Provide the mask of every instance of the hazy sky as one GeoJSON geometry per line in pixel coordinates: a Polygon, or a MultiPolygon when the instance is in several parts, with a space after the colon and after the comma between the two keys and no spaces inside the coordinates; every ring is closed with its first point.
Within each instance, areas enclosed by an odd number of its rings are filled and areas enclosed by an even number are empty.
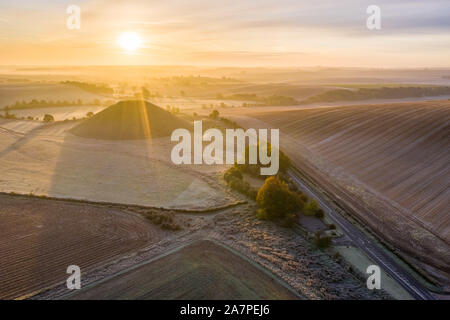
{"type": "Polygon", "coordinates": [[[413,67],[450,67],[450,0],[216,0],[28,0],[0,0],[0,65],[27,65],[138,64],[268,66],[318,66],[413,67]],[[117,43],[118,36],[125,31],[136,32],[142,38],[143,46],[132,54],[125,52],[117,43]],[[81,7],[81,30],[69,30],[66,26],[67,15],[66,10],[71,3],[81,7]],[[381,8],[382,30],[367,30],[367,7],[373,4],[381,8]]]}

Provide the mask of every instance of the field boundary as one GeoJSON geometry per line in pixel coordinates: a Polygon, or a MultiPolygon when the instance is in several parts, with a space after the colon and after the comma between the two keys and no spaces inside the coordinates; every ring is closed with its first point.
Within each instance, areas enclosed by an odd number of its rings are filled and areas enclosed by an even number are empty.
{"type": "Polygon", "coordinates": [[[189,214],[206,214],[212,212],[220,211],[238,206],[248,202],[245,200],[238,200],[226,205],[218,206],[209,208],[199,209],[190,209],[172,208],[164,207],[150,206],[135,204],[119,203],[99,201],[94,201],[81,199],[71,198],[65,198],[53,197],[42,195],[26,194],[11,192],[0,192],[0,195],[12,196],[19,197],[41,199],[47,200],[68,202],[86,204],[104,206],[112,206],[121,208],[126,207],[131,207],[139,209],[150,209],[163,211],[170,212],[170,211],[178,213],[189,214]]]}

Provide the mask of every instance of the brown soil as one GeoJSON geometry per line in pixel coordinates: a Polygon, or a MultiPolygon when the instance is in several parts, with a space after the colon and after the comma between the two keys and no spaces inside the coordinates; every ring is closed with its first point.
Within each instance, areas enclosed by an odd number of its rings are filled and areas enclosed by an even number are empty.
{"type": "Polygon", "coordinates": [[[82,274],[92,267],[139,249],[150,243],[159,241],[163,232],[150,224],[143,217],[124,212],[118,209],[85,204],[26,197],[0,195],[0,299],[13,299],[26,296],[66,280],[69,275],[65,273],[69,265],[77,265],[82,269],[82,274]]]}
{"type": "Polygon", "coordinates": [[[252,114],[253,119],[244,117],[240,123],[253,127],[266,126],[281,129],[280,146],[290,156],[293,163],[312,179],[329,195],[389,242],[410,256],[416,257],[429,273],[446,283],[450,272],[450,218],[448,214],[449,146],[448,134],[450,114],[450,101],[433,101],[428,102],[381,105],[369,105],[314,109],[280,112],[261,112],[252,114]]]}

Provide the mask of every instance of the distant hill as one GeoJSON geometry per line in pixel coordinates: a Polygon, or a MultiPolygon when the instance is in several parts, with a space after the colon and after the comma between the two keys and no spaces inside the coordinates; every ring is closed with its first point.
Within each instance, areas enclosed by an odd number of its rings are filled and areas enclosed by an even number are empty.
{"type": "Polygon", "coordinates": [[[115,104],[100,112],[71,129],[70,132],[75,135],[88,138],[108,140],[126,140],[147,139],[168,136],[177,128],[190,128],[190,124],[186,121],[177,117],[165,110],[149,102],[135,100],[137,101],[122,101],[115,104]]]}
{"type": "Polygon", "coordinates": [[[440,86],[418,87],[401,87],[363,88],[356,90],[340,89],[328,91],[309,98],[300,102],[303,104],[310,103],[325,102],[348,101],[354,101],[376,99],[401,99],[405,98],[428,97],[446,95],[450,95],[450,87],[440,86]]]}

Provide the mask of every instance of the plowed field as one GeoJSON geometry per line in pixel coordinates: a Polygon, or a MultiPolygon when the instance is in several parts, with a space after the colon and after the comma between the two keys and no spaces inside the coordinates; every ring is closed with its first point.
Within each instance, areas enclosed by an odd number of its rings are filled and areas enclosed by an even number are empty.
{"type": "Polygon", "coordinates": [[[191,300],[212,299],[298,299],[298,296],[276,281],[268,274],[226,248],[209,241],[199,241],[180,250],[90,287],[76,293],[70,298],[75,299],[187,299],[191,300]]]}
{"type": "Polygon", "coordinates": [[[68,265],[79,265],[82,273],[90,268],[138,249],[149,243],[160,239],[160,231],[156,230],[141,217],[115,209],[79,203],[4,195],[0,195],[0,299],[12,299],[26,296],[66,280],[69,276],[66,272],[68,265]]]}
{"type": "Polygon", "coordinates": [[[252,115],[275,128],[280,128],[281,132],[289,136],[288,140],[281,138],[281,144],[294,159],[305,159],[322,174],[326,181],[323,185],[326,189],[330,183],[339,188],[330,191],[360,207],[360,213],[390,239],[402,239],[402,249],[418,254],[423,260],[432,261],[434,265],[449,272],[450,258],[450,139],[450,101],[434,101],[430,102],[319,108],[280,112],[264,112],[252,115]]]}

